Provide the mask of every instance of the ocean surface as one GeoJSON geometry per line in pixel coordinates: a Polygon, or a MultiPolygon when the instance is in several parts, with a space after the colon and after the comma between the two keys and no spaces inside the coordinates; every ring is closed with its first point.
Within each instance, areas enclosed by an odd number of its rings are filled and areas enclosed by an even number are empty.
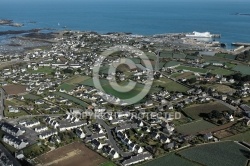
{"type": "MultiPolygon", "coordinates": [[[[52,28],[58,30],[67,29],[89,31],[95,31],[100,33],[115,32],[130,32],[134,34],[150,35],[168,33],[190,32],[197,31],[201,32],[208,31],[212,33],[223,35],[220,41],[229,45],[233,42],[250,42],[250,15],[234,15],[238,13],[250,14],[250,0],[214,0],[210,1],[200,0],[21,0],[1,0],[0,5],[0,19],[11,19],[16,22],[25,24],[21,28],[5,26],[0,26],[0,31],[39,28],[52,28]]],[[[1,39],[7,38],[2,36],[1,39]]]]}

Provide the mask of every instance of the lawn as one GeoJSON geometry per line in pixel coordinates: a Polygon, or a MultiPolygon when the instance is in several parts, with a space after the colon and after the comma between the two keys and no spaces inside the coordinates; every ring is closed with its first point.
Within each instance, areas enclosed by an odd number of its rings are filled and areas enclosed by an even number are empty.
{"type": "Polygon", "coordinates": [[[23,152],[25,156],[29,158],[33,158],[44,153],[49,151],[51,149],[46,146],[42,145],[40,147],[37,143],[35,144],[34,144],[23,149],[23,152]]]}
{"type": "Polygon", "coordinates": [[[200,114],[205,113],[209,113],[214,110],[223,111],[229,110],[231,109],[222,104],[218,102],[209,102],[211,103],[199,104],[194,104],[183,109],[183,110],[187,115],[193,119],[198,120],[196,119],[201,119],[201,118],[200,114]]]}
{"type": "Polygon", "coordinates": [[[173,153],[170,154],[168,154],[164,156],[151,161],[147,162],[144,164],[142,165],[145,166],[168,166],[166,165],[173,166],[198,166],[200,165],[195,163],[178,156],[179,155],[177,155],[173,153]]]}
{"type": "Polygon", "coordinates": [[[212,128],[216,127],[217,126],[213,124],[201,119],[202,120],[199,120],[192,122],[179,126],[176,127],[176,130],[181,133],[184,134],[196,134],[202,131],[212,128]]]}
{"type": "Polygon", "coordinates": [[[77,98],[73,96],[63,93],[59,92],[55,92],[55,94],[59,96],[67,99],[71,101],[84,107],[85,109],[88,105],[88,104],[77,98]]]}
{"type": "Polygon", "coordinates": [[[28,69],[28,72],[35,74],[37,73],[52,74],[52,72],[56,71],[50,67],[39,67],[38,70],[28,69]]]}
{"type": "Polygon", "coordinates": [[[235,73],[234,71],[229,70],[221,68],[218,68],[211,71],[212,74],[227,75],[225,76],[230,75],[231,75],[235,73]]]}
{"type": "Polygon", "coordinates": [[[239,134],[229,137],[225,138],[224,140],[240,141],[244,141],[249,143],[250,145],[250,131],[247,131],[247,132],[239,134]]]}
{"type": "Polygon", "coordinates": [[[5,117],[14,118],[21,117],[19,116],[29,115],[24,111],[22,111],[22,110],[17,113],[11,113],[7,110],[4,110],[4,113],[5,117]]]}
{"type": "Polygon", "coordinates": [[[153,84],[154,87],[161,86],[165,88],[169,91],[184,92],[186,92],[189,88],[186,87],[174,81],[173,81],[170,79],[163,77],[158,80],[155,80],[153,84]]]}
{"type": "Polygon", "coordinates": [[[250,75],[250,67],[245,65],[238,65],[232,69],[235,71],[240,72],[244,75],[250,75]]]}
{"type": "Polygon", "coordinates": [[[179,66],[174,69],[181,70],[188,71],[202,73],[206,73],[209,71],[207,69],[199,68],[192,67],[186,66],[179,66]]]}
{"type": "Polygon", "coordinates": [[[249,154],[249,149],[238,144],[234,142],[228,141],[226,142],[221,142],[203,145],[201,145],[178,152],[181,156],[185,158],[190,160],[195,161],[203,165],[210,166],[245,166],[247,162],[249,154]]]}

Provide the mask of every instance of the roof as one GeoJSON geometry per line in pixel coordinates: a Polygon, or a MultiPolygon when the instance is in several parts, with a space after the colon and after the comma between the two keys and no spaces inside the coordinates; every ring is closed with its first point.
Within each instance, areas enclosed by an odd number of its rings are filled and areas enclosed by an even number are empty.
{"type": "Polygon", "coordinates": [[[2,125],[2,129],[3,127],[8,129],[15,133],[17,133],[19,130],[19,128],[15,127],[12,125],[7,123],[3,123],[2,125]]]}
{"type": "Polygon", "coordinates": [[[131,158],[127,159],[122,162],[123,165],[132,164],[135,162],[145,160],[145,158],[149,158],[153,156],[149,153],[147,152],[145,153],[139,154],[135,156],[131,156],[131,158]]]}

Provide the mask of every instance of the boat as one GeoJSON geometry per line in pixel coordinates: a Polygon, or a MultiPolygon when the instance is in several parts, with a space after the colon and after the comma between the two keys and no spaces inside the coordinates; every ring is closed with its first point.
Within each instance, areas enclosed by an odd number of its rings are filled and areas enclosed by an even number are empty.
{"type": "Polygon", "coordinates": [[[198,32],[194,31],[193,33],[186,34],[186,37],[191,38],[211,38],[214,36],[209,32],[198,32]]]}

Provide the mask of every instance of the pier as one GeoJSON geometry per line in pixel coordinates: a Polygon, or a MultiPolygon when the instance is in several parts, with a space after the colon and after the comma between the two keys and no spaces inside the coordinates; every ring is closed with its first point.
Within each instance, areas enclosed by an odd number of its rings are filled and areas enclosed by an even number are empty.
{"type": "Polygon", "coordinates": [[[233,46],[245,46],[249,47],[250,45],[250,43],[246,43],[236,42],[237,43],[232,43],[233,46]]]}

